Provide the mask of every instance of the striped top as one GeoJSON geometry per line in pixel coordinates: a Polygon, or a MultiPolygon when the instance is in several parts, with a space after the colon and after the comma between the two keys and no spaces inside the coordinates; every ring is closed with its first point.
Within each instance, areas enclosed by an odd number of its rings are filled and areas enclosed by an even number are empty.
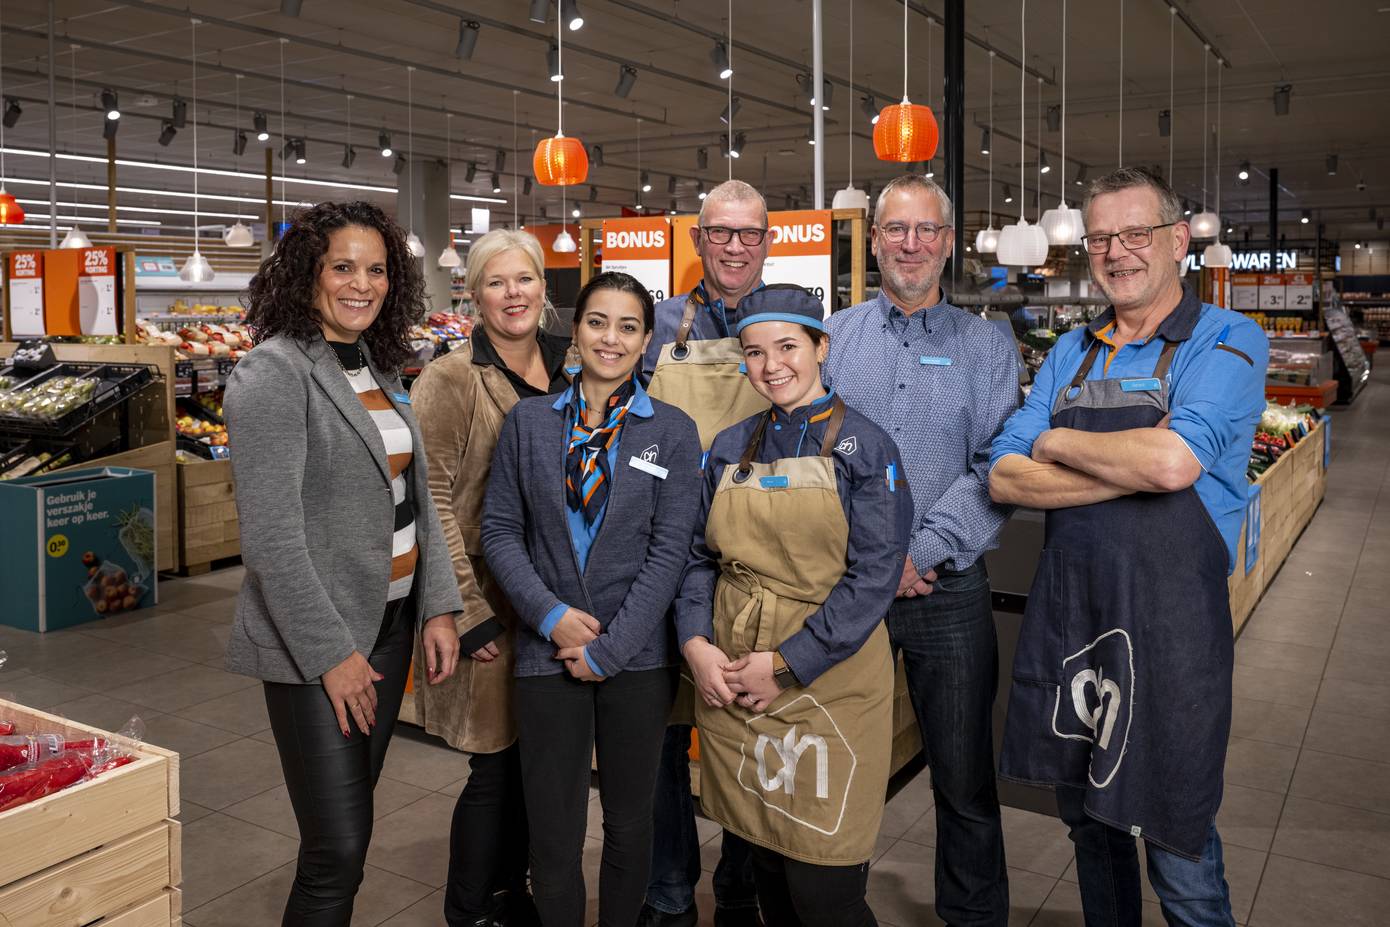
{"type": "Polygon", "coordinates": [[[406,423],[394,408],[372,375],[369,368],[365,366],[354,372],[345,372],[350,384],[380,432],[387,454],[395,512],[392,548],[392,565],[387,601],[405,598],[411,592],[418,556],[413,506],[407,495],[406,471],[413,459],[413,445],[411,433],[406,423]]]}

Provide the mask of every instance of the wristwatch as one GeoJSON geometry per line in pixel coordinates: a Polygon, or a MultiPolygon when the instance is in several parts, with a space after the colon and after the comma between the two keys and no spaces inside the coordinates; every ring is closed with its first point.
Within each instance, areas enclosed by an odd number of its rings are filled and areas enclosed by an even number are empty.
{"type": "Polygon", "coordinates": [[[773,654],[773,678],[780,690],[784,690],[799,684],[794,672],[782,656],[780,652],[775,650],[773,654]]]}

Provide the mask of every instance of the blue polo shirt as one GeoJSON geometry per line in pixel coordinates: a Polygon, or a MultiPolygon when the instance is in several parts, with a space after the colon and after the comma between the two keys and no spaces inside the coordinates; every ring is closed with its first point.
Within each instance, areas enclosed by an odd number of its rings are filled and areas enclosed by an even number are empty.
{"type": "Polygon", "coordinates": [[[1191,288],[1184,284],[1181,302],[1147,341],[1129,343],[1115,351],[1109,339],[1116,318],[1112,307],[1086,327],[1065,333],[1048,355],[1023,406],[1010,417],[991,447],[991,467],[1009,453],[1030,457],[1035,438],[1051,427],[1052,408],[1059,392],[1076,373],[1092,344],[1098,340],[1103,345],[1087,379],[1150,377],[1166,340],[1179,341],[1168,372],[1171,430],[1181,438],[1203,468],[1193,487],[1228,545],[1228,573],[1233,567],[1248,494],[1247,469],[1255,428],[1265,408],[1264,385],[1268,360],[1268,337],[1254,322],[1241,314],[1200,302],[1191,288]]]}

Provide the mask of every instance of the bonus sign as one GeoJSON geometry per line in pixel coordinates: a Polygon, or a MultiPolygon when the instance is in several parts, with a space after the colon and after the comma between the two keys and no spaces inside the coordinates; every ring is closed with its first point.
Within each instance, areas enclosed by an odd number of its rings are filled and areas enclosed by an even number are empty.
{"type": "Polygon", "coordinates": [[[671,225],[666,217],[606,219],[602,227],[602,270],[628,273],[642,283],[657,303],[671,295],[671,225]]]}

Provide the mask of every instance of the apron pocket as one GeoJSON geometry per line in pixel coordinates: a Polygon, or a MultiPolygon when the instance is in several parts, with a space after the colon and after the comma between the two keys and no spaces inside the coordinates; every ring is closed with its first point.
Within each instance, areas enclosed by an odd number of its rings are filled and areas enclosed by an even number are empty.
{"type": "Polygon", "coordinates": [[[1066,655],[1066,622],[1068,595],[1066,584],[1064,556],[1062,550],[1045,548],[1041,551],[1037,570],[1028,598],[1016,651],[1013,672],[1014,680],[1054,686],[1061,684],[1063,676],[1063,661],[1066,655]]]}

